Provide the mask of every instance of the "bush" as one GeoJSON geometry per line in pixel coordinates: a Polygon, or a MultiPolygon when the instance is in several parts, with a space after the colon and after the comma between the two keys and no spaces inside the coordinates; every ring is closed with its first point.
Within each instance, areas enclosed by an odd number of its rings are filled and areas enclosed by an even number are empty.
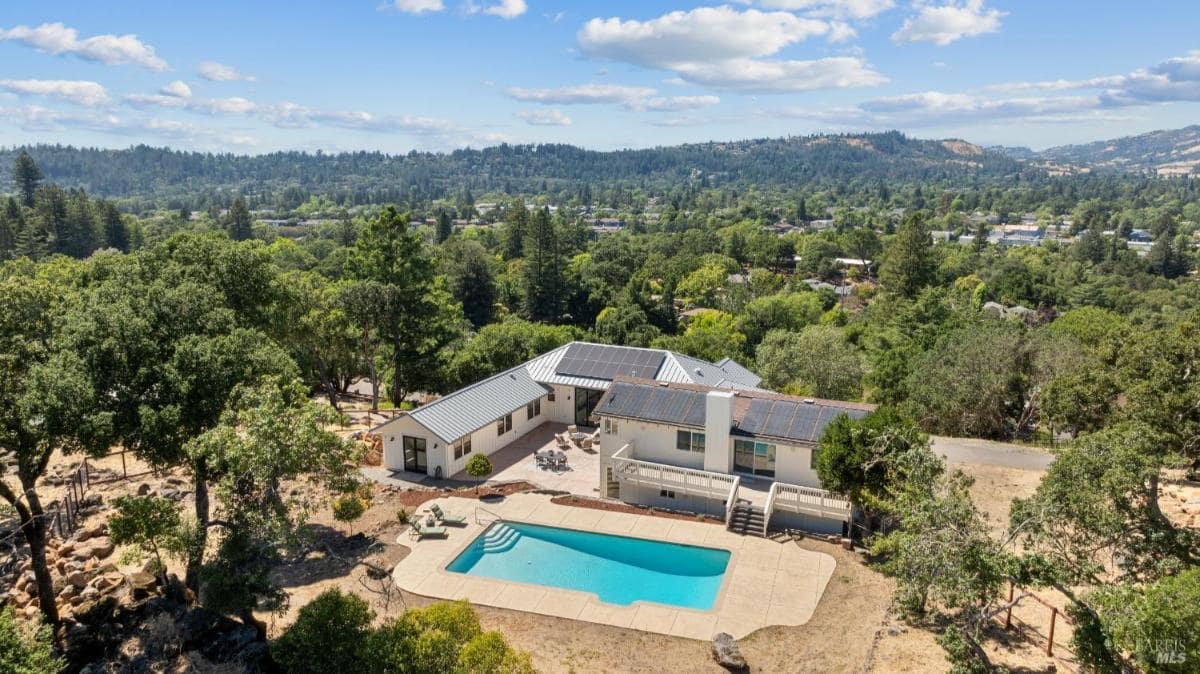
{"type": "Polygon", "coordinates": [[[457,667],[458,672],[474,674],[525,674],[534,672],[530,658],[527,653],[515,651],[509,647],[500,633],[491,631],[481,633],[465,644],[459,653],[457,667]]]}
{"type": "Polygon", "coordinates": [[[55,655],[52,649],[50,632],[47,628],[41,627],[33,631],[24,630],[18,622],[11,606],[0,606],[0,672],[18,674],[53,674],[61,670],[65,663],[55,655]]]}
{"type": "Polygon", "coordinates": [[[332,503],[333,516],[336,521],[347,523],[350,527],[352,533],[352,523],[363,515],[370,504],[356,493],[349,493],[338,496],[334,499],[332,503]]]}
{"type": "Polygon", "coordinates": [[[271,657],[287,671],[293,673],[355,672],[369,670],[367,643],[374,615],[364,600],[352,594],[345,594],[334,588],[324,592],[300,609],[296,622],[271,645],[271,657]]]}
{"type": "MultiPolygon", "coordinates": [[[[491,474],[493,470],[493,466],[488,457],[482,454],[475,454],[466,462],[465,471],[469,476],[483,478],[491,474]]],[[[478,491],[478,484],[475,489],[478,491]]]]}

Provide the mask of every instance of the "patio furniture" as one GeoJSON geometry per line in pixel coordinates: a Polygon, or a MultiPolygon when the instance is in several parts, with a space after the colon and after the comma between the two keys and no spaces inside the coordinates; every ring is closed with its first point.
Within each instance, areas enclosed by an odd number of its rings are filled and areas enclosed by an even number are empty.
{"type": "Polygon", "coordinates": [[[573,435],[577,432],[578,432],[578,428],[576,425],[572,424],[567,426],[567,433],[573,435]]]}
{"type": "Polygon", "coordinates": [[[426,537],[433,537],[435,536],[444,537],[448,535],[447,529],[443,526],[430,526],[422,523],[418,520],[415,520],[410,523],[410,537],[420,540],[426,537]]]}
{"type": "Polygon", "coordinates": [[[552,451],[546,450],[548,451],[539,451],[535,453],[535,459],[537,467],[545,469],[554,465],[554,456],[552,451]]]}
{"type": "Polygon", "coordinates": [[[557,452],[554,457],[555,466],[559,468],[566,468],[568,464],[568,460],[566,454],[562,452],[557,452]]]}
{"type": "Polygon", "coordinates": [[[571,445],[569,438],[565,433],[561,435],[556,435],[555,437],[557,446],[561,450],[569,449],[571,445]]]}
{"type": "Polygon", "coordinates": [[[442,524],[447,524],[459,526],[464,526],[468,523],[465,516],[455,515],[448,514],[441,509],[439,505],[433,504],[429,508],[442,524]]]}
{"type": "Polygon", "coordinates": [[[593,439],[591,436],[587,436],[580,441],[580,447],[585,450],[591,449],[593,443],[593,439]]]}

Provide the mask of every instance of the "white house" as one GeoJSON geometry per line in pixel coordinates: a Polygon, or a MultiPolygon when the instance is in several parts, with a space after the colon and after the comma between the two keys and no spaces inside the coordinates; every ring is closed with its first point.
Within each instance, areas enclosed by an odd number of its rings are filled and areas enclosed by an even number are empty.
{"type": "Polygon", "coordinates": [[[435,477],[449,477],[463,470],[470,453],[491,455],[545,422],[592,426],[592,411],[613,379],[619,376],[642,377],[665,382],[683,382],[735,388],[756,388],[762,379],[731,359],[713,363],[664,350],[572,342],[517,366],[452,393],[376,427],[372,432],[383,437],[383,465],[390,470],[422,473],[435,477]]]}
{"type": "Polygon", "coordinates": [[[789,396],[759,389],[742,389],[618,377],[601,399],[594,413],[601,423],[601,492],[626,502],[729,516],[743,479],[770,484],[763,525],[775,514],[777,523],[837,534],[849,515],[848,503],[822,490],[815,468],[817,444],[826,427],[841,414],[860,419],[873,409],[872,405],[789,396]]]}

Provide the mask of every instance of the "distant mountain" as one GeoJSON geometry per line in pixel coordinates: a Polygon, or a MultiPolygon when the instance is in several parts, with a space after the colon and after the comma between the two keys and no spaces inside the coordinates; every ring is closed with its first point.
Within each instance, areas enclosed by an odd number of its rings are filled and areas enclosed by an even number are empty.
{"type": "MultiPolygon", "coordinates": [[[[636,150],[594,151],[568,145],[502,145],[476,150],[460,150],[445,154],[412,152],[403,155],[363,152],[333,154],[284,152],[253,156],[185,152],[142,146],[122,150],[86,149],[44,144],[26,148],[50,180],[100,195],[132,198],[143,205],[193,203],[202,194],[232,190],[260,196],[259,201],[285,204],[310,193],[325,193],[347,203],[381,203],[454,196],[467,189],[476,195],[495,190],[510,193],[576,193],[609,187],[633,187],[661,191],[682,187],[749,186],[821,186],[907,182],[950,183],[964,180],[1015,177],[1026,168],[1020,161],[960,140],[922,140],[895,131],[869,134],[828,135],[689,144],[636,150]]],[[[0,166],[10,166],[18,148],[0,150],[0,166]]],[[[0,180],[8,179],[8,171],[0,171],[0,180]]],[[[0,182],[0,192],[12,187],[0,182]]]]}
{"type": "Polygon", "coordinates": [[[1200,125],[1194,125],[1179,129],[1154,131],[1144,134],[1084,144],[1054,147],[1035,154],[1031,159],[1046,168],[1068,170],[1086,169],[1096,171],[1146,172],[1160,176],[1185,175],[1200,175],[1200,125]]]}
{"type": "Polygon", "coordinates": [[[1017,160],[1024,161],[1035,159],[1037,155],[1037,152],[1028,147],[1020,146],[1009,146],[995,145],[986,147],[987,150],[1001,154],[1017,160]]]}

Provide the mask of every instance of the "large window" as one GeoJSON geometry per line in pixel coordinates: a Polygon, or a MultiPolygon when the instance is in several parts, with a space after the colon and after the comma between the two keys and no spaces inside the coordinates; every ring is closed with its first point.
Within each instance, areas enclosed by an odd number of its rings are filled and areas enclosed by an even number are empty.
{"type": "Polygon", "coordinates": [[[683,451],[690,451],[703,453],[705,450],[705,436],[702,432],[682,431],[677,431],[677,438],[676,449],[683,451]]]}
{"type": "Polygon", "coordinates": [[[472,449],[471,436],[467,435],[452,444],[454,459],[459,459],[471,453],[472,449]]]}
{"type": "Polygon", "coordinates": [[[497,421],[497,435],[500,436],[512,429],[512,415],[509,414],[497,421]]]}
{"type": "Polygon", "coordinates": [[[772,444],[739,439],[734,441],[734,471],[770,477],[775,476],[776,446],[772,444]]]}
{"type": "Polygon", "coordinates": [[[618,433],[619,428],[618,421],[610,418],[605,418],[603,421],[603,425],[604,433],[609,435],[618,433]]]}
{"type": "Polygon", "coordinates": [[[541,410],[540,399],[538,399],[526,405],[527,420],[531,420],[535,417],[540,416],[541,410]]]}

